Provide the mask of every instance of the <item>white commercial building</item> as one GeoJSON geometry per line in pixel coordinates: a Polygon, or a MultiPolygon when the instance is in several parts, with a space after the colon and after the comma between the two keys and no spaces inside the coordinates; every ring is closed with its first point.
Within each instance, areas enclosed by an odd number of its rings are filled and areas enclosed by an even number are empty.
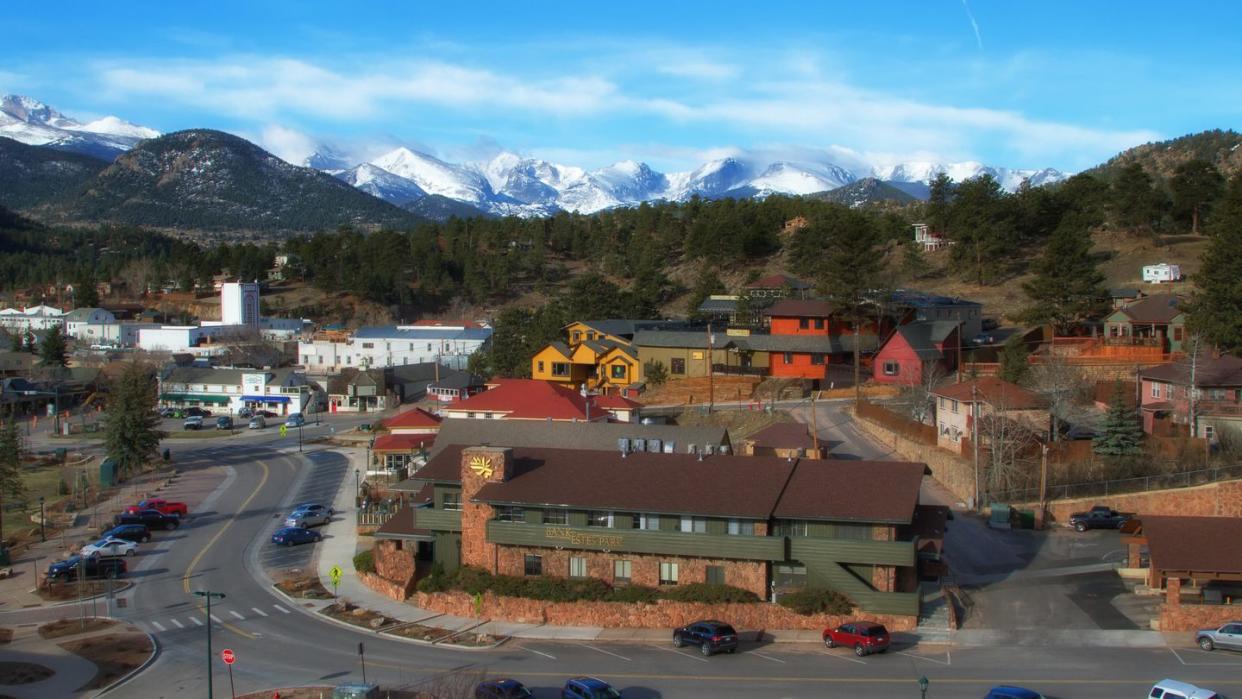
{"type": "Polygon", "coordinates": [[[295,412],[313,412],[315,406],[323,403],[322,397],[301,372],[291,369],[258,370],[248,369],[223,369],[186,366],[165,370],[160,379],[159,401],[161,406],[177,408],[202,407],[235,415],[243,408],[271,411],[283,416],[295,412]]]}
{"type": "Polygon", "coordinates": [[[258,326],[260,321],[260,289],[258,283],[227,282],[223,284],[221,290],[221,325],[231,325],[258,326]]]}
{"type": "Polygon", "coordinates": [[[55,327],[60,327],[63,331],[65,323],[64,313],[62,309],[44,305],[40,305],[23,309],[5,308],[0,310],[0,326],[8,330],[20,332],[45,330],[55,327]]]}
{"type": "Polygon", "coordinates": [[[275,341],[289,341],[301,335],[305,324],[303,319],[265,318],[260,315],[260,289],[257,283],[227,282],[221,286],[221,321],[204,321],[195,326],[157,326],[141,329],[137,342],[138,348],[149,351],[188,352],[200,355],[222,354],[227,348],[215,345],[233,340],[245,340],[257,337],[275,341]]]}
{"type": "Polygon", "coordinates": [[[315,340],[298,343],[298,356],[301,365],[309,373],[320,375],[335,374],[345,368],[366,369],[426,363],[438,363],[453,369],[464,370],[471,355],[482,347],[491,337],[492,329],[484,327],[410,325],[361,327],[345,340],[315,340]]]}

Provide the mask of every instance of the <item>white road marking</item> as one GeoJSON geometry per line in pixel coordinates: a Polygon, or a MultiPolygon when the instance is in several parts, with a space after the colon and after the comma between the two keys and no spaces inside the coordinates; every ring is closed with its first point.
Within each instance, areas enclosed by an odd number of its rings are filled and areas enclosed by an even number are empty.
{"type": "Polygon", "coordinates": [[[152,621],[151,624],[160,632],[164,632],[166,629],[158,622],[152,621]]]}
{"type": "Polygon", "coordinates": [[[171,623],[175,625],[177,628],[181,629],[185,628],[183,624],[176,619],[170,619],[171,623]]]}
{"type": "Polygon", "coordinates": [[[215,615],[214,614],[210,615],[210,617],[213,622],[217,624],[222,624],[222,621],[215,615]]]}
{"type": "Polygon", "coordinates": [[[284,608],[279,605],[274,604],[273,607],[278,611],[287,614],[292,613],[288,610],[284,608]]]}
{"type": "Polygon", "coordinates": [[[266,617],[269,615],[268,614],[255,607],[252,607],[252,610],[262,617],[266,617]]]}
{"type": "Polygon", "coordinates": [[[245,617],[237,612],[233,610],[230,610],[230,614],[239,620],[245,620],[245,617]]]}
{"type": "Polygon", "coordinates": [[[195,625],[200,627],[204,625],[202,621],[201,621],[195,616],[191,616],[190,619],[195,625]]]}
{"type": "Polygon", "coordinates": [[[760,657],[779,663],[786,664],[787,661],[771,656],[765,654],[757,651],[751,651],[751,654],[760,657]]]}
{"type": "Polygon", "coordinates": [[[865,661],[851,656],[854,654],[846,655],[837,654],[826,651],[820,651],[823,655],[837,659],[844,660],[861,664],[866,664],[865,661]]]}
{"type": "Polygon", "coordinates": [[[587,644],[581,644],[583,646],[601,653],[605,654],[627,661],[632,661],[632,659],[610,651],[587,644]]]}
{"type": "Polygon", "coordinates": [[[663,646],[652,646],[655,648],[680,655],[701,662],[709,662],[706,658],[700,657],[686,653],[676,649],[663,646]]]}
{"type": "Polygon", "coordinates": [[[946,660],[940,660],[925,656],[903,651],[898,651],[899,654],[918,659],[941,664],[948,666],[951,665],[951,651],[946,651],[946,660]]]}
{"type": "MultiPolygon", "coordinates": [[[[1168,648],[1182,664],[1186,666],[1226,666],[1237,667],[1240,663],[1227,661],[1217,662],[1187,662],[1173,647],[1168,648]]],[[[1206,655],[1209,653],[1205,651],[1194,651],[1194,652],[1206,655]]],[[[1217,657],[1225,658],[1230,657],[1222,655],[1217,657]]]]}
{"type": "Polygon", "coordinates": [[[524,646],[518,646],[526,650],[553,660],[556,660],[556,657],[548,653],[540,651],[524,646]]]}

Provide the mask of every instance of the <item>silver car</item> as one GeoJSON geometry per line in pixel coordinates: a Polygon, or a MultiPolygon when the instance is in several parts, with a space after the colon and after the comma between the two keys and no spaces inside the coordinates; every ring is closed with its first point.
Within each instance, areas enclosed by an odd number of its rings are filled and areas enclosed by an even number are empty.
{"type": "Polygon", "coordinates": [[[1202,629],[1196,632],[1196,642],[1200,648],[1206,651],[1210,651],[1216,648],[1238,650],[1242,650],[1242,621],[1230,621],[1215,629],[1202,629]]]}
{"type": "Polygon", "coordinates": [[[261,416],[255,416],[249,419],[248,428],[251,429],[264,429],[266,426],[265,418],[261,416]]]}
{"type": "Polygon", "coordinates": [[[285,521],[285,527],[309,528],[326,524],[330,521],[329,515],[325,512],[315,512],[299,511],[290,515],[285,521]]]}

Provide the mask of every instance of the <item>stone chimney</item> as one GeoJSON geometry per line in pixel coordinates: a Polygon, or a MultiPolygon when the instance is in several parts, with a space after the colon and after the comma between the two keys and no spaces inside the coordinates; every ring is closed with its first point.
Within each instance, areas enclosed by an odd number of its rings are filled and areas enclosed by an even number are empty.
{"type": "Polygon", "coordinates": [[[462,485],[461,497],[462,507],[461,561],[463,565],[477,566],[497,573],[496,546],[487,542],[486,534],[487,522],[495,517],[494,509],[487,504],[472,502],[478,492],[485,484],[504,482],[513,476],[513,449],[482,446],[464,448],[461,454],[460,473],[462,485]]]}

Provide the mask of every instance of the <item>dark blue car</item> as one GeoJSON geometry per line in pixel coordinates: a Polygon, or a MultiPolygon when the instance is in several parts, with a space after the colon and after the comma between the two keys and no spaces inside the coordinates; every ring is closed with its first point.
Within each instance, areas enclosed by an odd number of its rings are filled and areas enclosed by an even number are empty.
{"type": "Polygon", "coordinates": [[[534,695],[521,683],[513,679],[496,679],[482,682],[475,687],[475,699],[528,699],[534,695]]]}
{"type": "Polygon", "coordinates": [[[305,528],[293,527],[287,527],[277,530],[272,536],[272,543],[279,545],[289,546],[306,543],[313,543],[322,540],[322,535],[317,532],[305,528]]]}
{"type": "Polygon", "coordinates": [[[1032,690],[1014,686],[1001,685],[991,689],[984,699],[1043,699],[1042,695],[1032,690]]]}
{"type": "Polygon", "coordinates": [[[580,677],[567,680],[561,692],[562,699],[615,699],[622,697],[620,693],[605,681],[592,677],[580,677]]]}

